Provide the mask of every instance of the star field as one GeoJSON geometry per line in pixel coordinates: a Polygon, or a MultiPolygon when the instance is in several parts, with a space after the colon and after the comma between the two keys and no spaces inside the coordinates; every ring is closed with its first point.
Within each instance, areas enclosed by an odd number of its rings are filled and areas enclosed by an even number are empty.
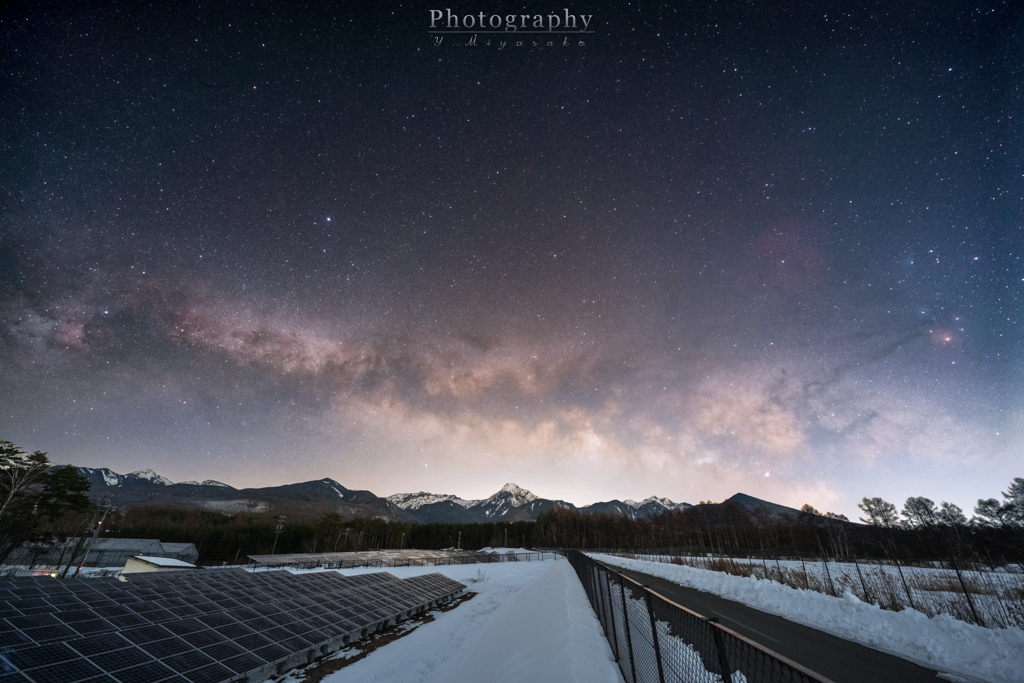
{"type": "MultiPolygon", "coordinates": [[[[578,4],[567,11],[594,15],[583,43],[533,46],[527,34],[431,37],[428,5],[291,6],[181,3],[142,9],[130,3],[22,5],[0,13],[0,115],[4,124],[0,235],[0,436],[64,462],[123,471],[151,468],[174,480],[218,479],[240,488],[327,477],[382,495],[419,489],[481,498],[511,480],[545,497],[583,503],[657,495],[692,502],[743,492],[797,507],[804,503],[853,516],[862,496],[948,500],[968,510],[1018,475],[1024,446],[1022,95],[1022,13],[1012,2],[876,4],[824,7],[820,3],[578,4]]],[[[500,14],[542,9],[498,2],[452,9],[500,14]]]]}

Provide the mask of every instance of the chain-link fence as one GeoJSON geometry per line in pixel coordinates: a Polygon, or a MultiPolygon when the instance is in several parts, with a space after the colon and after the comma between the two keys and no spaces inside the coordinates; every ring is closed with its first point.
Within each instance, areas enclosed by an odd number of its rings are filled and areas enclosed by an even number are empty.
{"type": "Polygon", "coordinates": [[[625,576],[579,552],[571,550],[567,554],[582,583],[610,643],[613,653],[627,683],[831,683],[830,681],[714,622],[672,602],[625,576]]]}

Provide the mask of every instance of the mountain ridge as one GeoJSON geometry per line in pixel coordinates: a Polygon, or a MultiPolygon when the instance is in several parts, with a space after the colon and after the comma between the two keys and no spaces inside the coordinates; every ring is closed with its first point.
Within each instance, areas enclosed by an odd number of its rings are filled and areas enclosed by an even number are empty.
{"type": "MultiPolygon", "coordinates": [[[[542,498],[510,481],[486,499],[468,500],[451,494],[417,493],[402,493],[381,497],[370,491],[349,489],[336,480],[328,478],[267,487],[239,489],[215,480],[174,482],[150,469],[139,470],[122,475],[107,468],[77,467],[92,486],[90,496],[97,499],[110,494],[116,505],[135,506],[174,505],[226,512],[294,512],[304,514],[320,514],[329,510],[356,517],[368,516],[397,521],[420,523],[467,523],[533,521],[542,513],[559,508],[590,514],[624,515],[633,519],[653,517],[668,510],[683,510],[693,507],[690,503],[676,503],[667,498],[652,496],[641,501],[612,499],[579,507],[566,501],[542,498]]],[[[736,504],[757,514],[798,515],[800,511],[738,492],[722,504],[736,504]]]]}

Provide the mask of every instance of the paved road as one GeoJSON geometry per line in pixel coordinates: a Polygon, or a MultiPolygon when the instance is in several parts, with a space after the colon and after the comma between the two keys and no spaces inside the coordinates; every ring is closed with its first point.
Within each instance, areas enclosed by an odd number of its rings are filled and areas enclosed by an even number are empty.
{"type": "Polygon", "coordinates": [[[838,683],[943,683],[936,672],[907,661],[752,608],[743,604],[690,588],[680,586],[667,580],[630,570],[614,568],[624,574],[678,604],[707,617],[717,617],[722,625],[838,683]]]}

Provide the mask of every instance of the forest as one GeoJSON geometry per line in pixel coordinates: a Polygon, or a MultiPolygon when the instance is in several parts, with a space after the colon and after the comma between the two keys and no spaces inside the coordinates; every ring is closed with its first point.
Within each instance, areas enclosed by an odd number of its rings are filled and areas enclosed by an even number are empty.
{"type": "Polygon", "coordinates": [[[201,564],[244,564],[248,555],[279,553],[315,553],[407,548],[431,549],[458,548],[476,550],[485,547],[520,547],[533,545],[534,522],[501,522],[481,524],[416,524],[364,518],[345,520],[336,512],[326,512],[318,519],[282,519],[276,516],[241,513],[231,515],[203,510],[176,508],[132,508],[113,514],[104,530],[104,537],[153,538],[168,542],[192,542],[198,547],[201,564]]]}
{"type": "Polygon", "coordinates": [[[96,504],[87,497],[89,485],[74,467],[53,467],[43,452],[29,453],[9,442],[0,440],[0,563],[18,546],[47,544],[97,534],[103,537],[155,539],[196,544],[200,565],[245,564],[249,555],[411,548],[425,549],[503,547],[599,549],[724,557],[821,557],[842,560],[856,558],[907,561],[966,561],[995,566],[1024,563],[1024,478],[1015,478],[1001,497],[979,500],[969,521],[958,506],[921,497],[909,497],[901,510],[880,498],[866,498],[858,505],[865,515],[859,525],[833,513],[822,514],[809,505],[785,514],[707,501],[686,509],[671,510],[647,519],[620,515],[588,514],[560,507],[541,514],[536,522],[524,521],[475,524],[417,524],[373,518],[346,519],[330,509],[315,517],[222,512],[180,507],[123,507],[96,504]]]}
{"type": "MultiPolygon", "coordinates": [[[[196,543],[202,564],[243,563],[249,554],[334,552],[392,548],[440,549],[444,548],[521,547],[608,549],[642,552],[661,551],[677,555],[780,557],[823,557],[841,560],[856,558],[909,561],[943,561],[953,558],[990,565],[1024,564],[1024,521],[1015,513],[1015,499],[1008,496],[1002,515],[966,517],[958,509],[938,508],[926,498],[910,498],[899,515],[894,505],[877,498],[866,499],[859,505],[865,513],[864,524],[854,524],[838,515],[822,515],[808,505],[798,513],[783,515],[726,504],[705,503],[683,510],[672,510],[646,520],[617,515],[589,514],[558,508],[542,514],[536,522],[499,522],[483,524],[415,524],[373,519],[344,520],[335,512],[326,512],[318,519],[296,520],[242,513],[232,515],[191,509],[133,508],[114,513],[103,533],[108,537],[157,538],[163,541],[196,543]]],[[[1024,487],[1024,480],[1016,479],[1010,491],[1024,487]]],[[[993,508],[979,501],[981,512],[993,508]]]]}

